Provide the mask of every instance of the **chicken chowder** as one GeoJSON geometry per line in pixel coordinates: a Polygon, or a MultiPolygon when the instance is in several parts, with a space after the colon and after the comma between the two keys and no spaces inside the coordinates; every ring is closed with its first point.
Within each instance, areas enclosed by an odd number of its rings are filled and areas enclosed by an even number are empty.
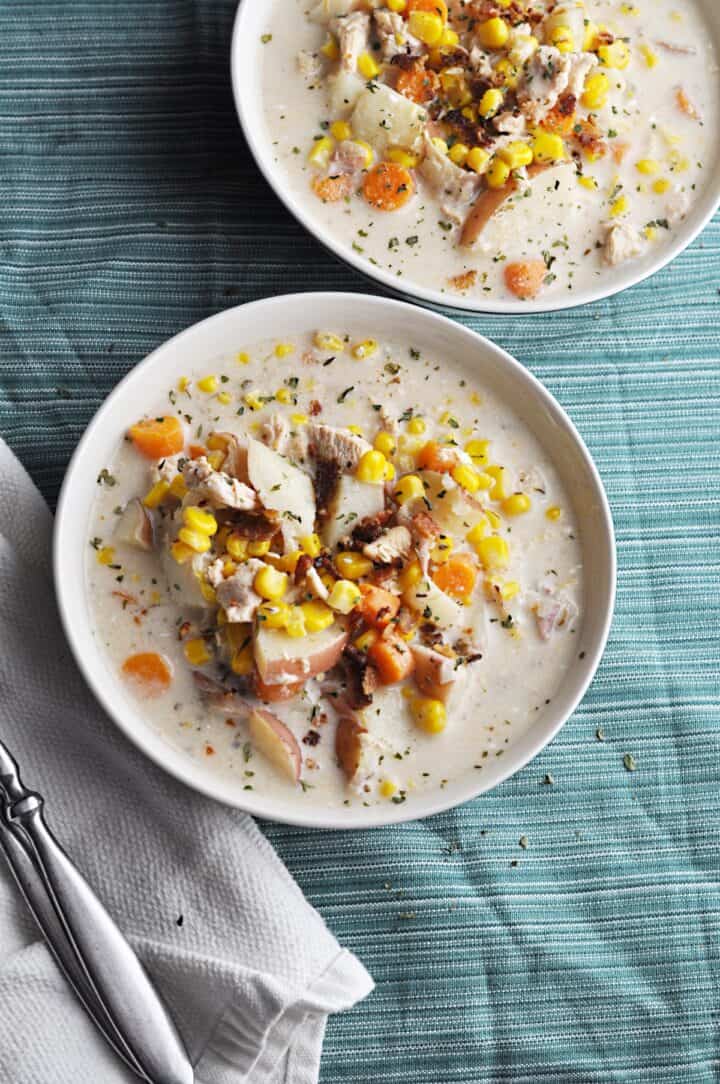
{"type": "Polygon", "coordinates": [[[654,257],[658,247],[669,243],[711,174],[716,150],[718,79],[711,37],[695,4],[686,0],[375,0],[279,0],[269,5],[262,53],[267,126],[275,159],[293,196],[316,221],[376,267],[418,285],[469,298],[559,298],[610,280],[618,263],[654,257]]]}
{"type": "Polygon", "coordinates": [[[298,799],[337,807],[405,800],[485,767],[539,718],[576,655],[582,603],[582,558],[573,512],[555,469],[527,427],[507,408],[443,359],[426,357],[411,346],[358,340],[332,328],[291,342],[265,342],[185,376],[123,436],[113,460],[100,471],[90,526],[87,571],[94,630],[128,696],[139,699],[149,724],[189,756],[204,758],[247,790],[297,789],[298,799]]]}

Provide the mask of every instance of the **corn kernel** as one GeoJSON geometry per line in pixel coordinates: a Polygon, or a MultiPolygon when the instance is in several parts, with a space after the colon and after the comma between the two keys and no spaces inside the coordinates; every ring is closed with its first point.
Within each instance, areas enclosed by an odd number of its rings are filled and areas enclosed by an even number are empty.
{"type": "Polygon", "coordinates": [[[344,579],[356,581],[367,575],[373,569],[373,564],[370,559],[359,553],[352,551],[343,551],[334,558],[334,564],[340,574],[344,579]]]}
{"type": "Polygon", "coordinates": [[[171,555],[176,562],[181,565],[186,563],[195,556],[195,551],[189,546],[184,543],[176,541],[171,545],[170,549],[171,555]]]}
{"type": "Polygon", "coordinates": [[[404,591],[420,582],[423,577],[422,568],[418,560],[413,560],[406,565],[401,572],[398,578],[400,587],[404,591]]]}
{"type": "Polygon", "coordinates": [[[252,645],[248,644],[243,648],[233,653],[231,660],[231,668],[234,673],[239,676],[246,676],[250,674],[254,667],[254,661],[252,645]]]}
{"type": "Polygon", "coordinates": [[[208,453],[206,457],[209,463],[214,470],[220,470],[225,460],[225,452],[218,451],[208,453]]]}
{"type": "Polygon", "coordinates": [[[182,527],[178,533],[178,540],[186,545],[196,553],[203,553],[208,551],[211,546],[211,541],[207,534],[201,532],[195,531],[188,527],[182,527]]]}
{"type": "Polygon", "coordinates": [[[492,571],[505,569],[509,562],[509,547],[507,541],[499,535],[492,535],[479,540],[475,545],[476,552],[485,569],[492,571]]]}
{"type": "Polygon", "coordinates": [[[402,505],[413,499],[424,497],[425,489],[422,480],[417,474],[408,474],[399,479],[393,491],[393,496],[397,503],[402,505]]]}
{"type": "Polygon", "coordinates": [[[491,49],[497,49],[501,48],[507,44],[509,37],[509,29],[507,24],[501,17],[492,17],[479,25],[476,29],[476,36],[481,44],[486,48],[491,49]]]}
{"type": "Polygon", "coordinates": [[[212,537],[217,531],[218,525],[214,515],[196,506],[187,506],[183,512],[184,523],[191,529],[205,535],[212,537]]]}
{"type": "Polygon", "coordinates": [[[238,563],[230,558],[225,558],[223,561],[222,572],[224,578],[228,578],[236,572],[238,567],[238,563]]]}
{"type": "Polygon", "coordinates": [[[660,171],[660,164],[654,159],[647,158],[636,161],[636,167],[637,171],[645,175],[653,175],[660,171]]]}
{"type": "Polygon", "coordinates": [[[243,561],[247,559],[248,553],[248,540],[235,534],[228,535],[226,543],[226,548],[231,557],[237,561],[243,561]]]}
{"type": "Polygon", "coordinates": [[[375,353],[378,348],[378,344],[375,340],[369,339],[359,343],[355,344],[352,348],[351,352],[353,357],[358,360],[365,359],[375,353]]]}
{"type": "Polygon", "coordinates": [[[497,88],[489,88],[481,97],[478,107],[478,111],[481,117],[486,119],[496,114],[503,104],[504,100],[503,92],[497,88]]]}
{"type": "Polygon", "coordinates": [[[285,627],[288,635],[294,638],[304,637],[307,633],[305,623],[305,616],[301,607],[297,606],[292,606],[289,610],[285,627]]]}
{"type": "Polygon", "coordinates": [[[604,44],[599,46],[597,50],[597,54],[602,63],[609,68],[620,70],[624,70],[629,66],[631,59],[631,52],[627,44],[622,39],[617,39],[608,45],[604,44]]]}
{"type": "Polygon", "coordinates": [[[330,127],[330,131],[333,137],[339,142],[352,139],[352,130],[350,124],[344,120],[335,120],[330,127]]]}
{"type": "Polygon", "coordinates": [[[334,623],[335,617],[332,609],[322,601],[308,601],[302,603],[300,607],[304,615],[305,625],[308,633],[319,632],[329,627],[334,623]]]}
{"type": "Polygon", "coordinates": [[[222,391],[217,394],[217,401],[222,405],[229,405],[232,401],[232,396],[227,391],[222,391]]]}
{"type": "Polygon", "coordinates": [[[581,174],[577,177],[579,185],[589,190],[595,190],[598,188],[598,184],[595,178],[589,175],[581,174]]]}
{"type": "Polygon", "coordinates": [[[292,394],[289,388],[284,386],[277,389],[275,393],[275,400],[285,405],[292,402],[292,394]]]}
{"type": "Polygon", "coordinates": [[[465,144],[461,142],[455,142],[448,152],[448,156],[455,165],[462,166],[466,161],[469,151],[469,147],[465,144]]]}
{"type": "Polygon", "coordinates": [[[495,74],[501,77],[505,86],[509,89],[515,89],[519,80],[519,69],[509,58],[504,57],[495,65],[495,74]]]}
{"type": "Polygon", "coordinates": [[[617,217],[627,212],[629,208],[629,201],[625,195],[620,195],[610,206],[610,215],[613,217],[617,217]]]}
{"type": "Polygon", "coordinates": [[[596,110],[602,108],[606,103],[608,94],[610,87],[610,82],[607,76],[604,72],[592,72],[587,78],[585,82],[584,89],[581,99],[583,106],[590,110],[596,110]]]}
{"type": "Polygon", "coordinates": [[[507,478],[507,473],[504,467],[496,465],[488,465],[485,469],[485,473],[493,479],[493,483],[490,488],[489,496],[494,500],[504,500],[508,495],[506,490],[507,478]]]}
{"type": "Polygon", "coordinates": [[[502,517],[494,511],[490,509],[485,509],[485,514],[491,527],[496,530],[500,528],[502,524],[502,517]]]}
{"type": "Polygon", "coordinates": [[[654,192],[658,194],[665,194],[671,186],[671,182],[665,178],[660,178],[653,182],[652,188],[654,192]]]}
{"type": "Polygon", "coordinates": [[[334,610],[343,614],[348,614],[360,600],[362,596],[360,591],[356,584],[348,579],[342,579],[334,583],[327,600],[327,605],[334,610]]]}
{"type": "Polygon", "coordinates": [[[381,69],[379,65],[371,54],[367,52],[363,52],[358,59],[357,66],[358,70],[365,80],[371,80],[377,77],[380,73],[381,69]]]}
{"type": "Polygon", "coordinates": [[[408,29],[411,35],[417,38],[425,44],[431,47],[440,43],[444,29],[444,23],[442,17],[436,13],[416,10],[411,13],[408,20],[408,29]]]}
{"type": "Polygon", "coordinates": [[[240,364],[246,365],[249,364],[250,358],[249,353],[240,351],[236,356],[236,361],[240,364]]]}
{"type": "Polygon", "coordinates": [[[416,697],[411,704],[411,709],[416,725],[428,734],[438,734],[445,729],[447,722],[447,716],[445,707],[442,701],[425,697],[416,697]]]}
{"type": "Polygon", "coordinates": [[[256,392],[249,392],[244,395],[244,403],[250,410],[255,411],[259,410],[264,406],[262,401],[256,392]]]}
{"type": "Polygon", "coordinates": [[[290,342],[280,342],[276,344],[274,352],[277,358],[281,359],[293,353],[295,349],[295,345],[290,342]]]}
{"type": "Polygon", "coordinates": [[[454,467],[451,473],[452,478],[464,489],[471,493],[477,492],[481,487],[481,482],[477,471],[473,468],[462,463],[454,467]]]}
{"type": "Polygon", "coordinates": [[[532,149],[528,144],[521,141],[515,141],[498,150],[498,156],[513,170],[527,166],[533,161],[533,153],[532,149]]]}
{"type": "Polygon", "coordinates": [[[345,345],[343,339],[337,334],[330,332],[317,331],[314,336],[314,344],[318,349],[339,352],[343,351],[345,345]]]}
{"type": "Polygon", "coordinates": [[[469,152],[465,161],[465,165],[476,173],[482,173],[490,159],[490,155],[487,151],[479,147],[473,147],[469,152]]]}
{"type": "Polygon", "coordinates": [[[257,619],[265,627],[272,629],[285,629],[290,611],[290,606],[286,603],[282,601],[266,601],[259,606],[257,612],[257,619]]]}
{"type": "Polygon", "coordinates": [[[423,434],[426,430],[426,422],[420,417],[411,417],[407,424],[407,429],[410,434],[417,435],[423,434]]]}
{"type": "Polygon", "coordinates": [[[386,431],[380,431],[376,436],[374,442],[375,449],[381,452],[386,456],[390,456],[396,453],[396,441],[392,434],[386,431]]]}
{"type": "Polygon", "coordinates": [[[646,44],[641,44],[639,48],[642,55],[645,61],[646,66],[651,69],[657,65],[658,61],[658,55],[646,44]]]}
{"type": "Polygon", "coordinates": [[[451,49],[455,48],[459,43],[459,36],[457,32],[446,26],[442,34],[439,42],[439,46],[451,49]]]}
{"type": "Polygon", "coordinates": [[[289,581],[288,574],[280,572],[270,566],[266,566],[257,572],[253,582],[253,587],[256,593],[268,601],[280,601],[287,590],[289,581]]]}
{"type": "Polygon", "coordinates": [[[557,521],[561,517],[562,513],[561,508],[556,505],[548,507],[545,513],[547,519],[551,521],[557,521]]]}
{"type": "Polygon", "coordinates": [[[488,529],[488,523],[487,519],[483,518],[474,525],[467,534],[466,539],[471,545],[476,546],[477,543],[486,536],[488,529]]]}
{"type": "Polygon", "coordinates": [[[218,384],[218,380],[217,376],[210,374],[197,381],[197,388],[201,391],[207,394],[212,394],[217,390],[218,384]]]}
{"type": "Polygon", "coordinates": [[[292,424],[298,426],[307,424],[309,420],[309,416],[307,414],[299,413],[293,413],[290,418],[292,424]]]}
{"type": "Polygon", "coordinates": [[[98,563],[105,566],[109,566],[114,562],[115,552],[114,547],[106,546],[97,551],[96,559],[98,563]]]}
{"type": "Polygon", "coordinates": [[[486,182],[489,188],[496,189],[504,188],[510,176],[510,168],[500,157],[494,156],[491,161],[486,174],[486,182]]]}
{"type": "Polygon", "coordinates": [[[300,538],[300,546],[303,553],[315,559],[322,552],[322,542],[317,534],[315,533],[300,538]]]}
{"type": "Polygon", "coordinates": [[[222,434],[214,432],[209,435],[206,444],[208,449],[218,451],[226,451],[227,445],[227,438],[222,434]]]}
{"type": "Polygon", "coordinates": [[[508,516],[514,516],[524,514],[530,510],[531,504],[530,498],[525,493],[514,493],[505,499],[502,503],[501,507],[504,514],[508,516]]]}
{"type": "Polygon", "coordinates": [[[247,550],[249,555],[255,557],[264,557],[270,552],[271,544],[269,540],[254,540],[248,542],[247,550]]]}
{"type": "Polygon", "coordinates": [[[639,16],[640,12],[638,7],[631,3],[621,3],[621,9],[622,14],[635,17],[639,16]]]}
{"type": "Polygon", "coordinates": [[[397,793],[398,787],[396,783],[388,778],[381,781],[379,788],[379,793],[384,798],[391,798],[397,793]]]}
{"type": "Polygon", "coordinates": [[[266,562],[270,564],[277,569],[284,572],[294,573],[299,559],[302,554],[302,550],[297,550],[280,556],[268,553],[264,555],[266,562]]]}
{"type": "Polygon", "coordinates": [[[488,440],[472,439],[465,444],[465,451],[472,459],[475,465],[480,466],[486,465],[488,461],[488,452],[490,441],[488,440]]]}
{"type": "Polygon", "coordinates": [[[561,137],[555,134],[547,132],[539,131],[536,135],[533,141],[532,147],[534,158],[541,163],[551,163],[565,160],[565,148],[561,137]]]}
{"type": "Polygon", "coordinates": [[[584,51],[595,51],[598,44],[598,38],[600,30],[599,26],[591,20],[585,20],[585,27],[583,43],[582,47],[584,51]]]}
{"type": "Polygon", "coordinates": [[[569,27],[561,25],[553,26],[550,32],[550,44],[554,46],[562,53],[574,52],[575,47],[574,37],[572,31],[569,27]]]}
{"type": "Polygon", "coordinates": [[[154,484],[145,496],[142,503],[146,507],[151,509],[155,508],[160,504],[170,491],[170,484],[164,480],[160,480],[154,484]]]}
{"type": "Polygon", "coordinates": [[[185,641],[183,645],[183,651],[188,662],[192,666],[202,666],[212,659],[207,647],[205,640],[201,638],[195,638],[190,640],[185,641]]]}
{"type": "Polygon", "coordinates": [[[177,390],[182,393],[186,391],[190,385],[190,381],[188,377],[183,376],[178,379],[177,385],[177,390]]]}
{"type": "Polygon", "coordinates": [[[198,583],[201,594],[204,600],[213,605],[217,603],[217,597],[214,587],[203,579],[201,575],[197,574],[198,583]]]}
{"type": "Polygon", "coordinates": [[[385,473],[387,462],[386,457],[380,452],[375,449],[371,449],[363,454],[358,464],[356,471],[356,476],[361,482],[377,484],[382,484],[385,479],[385,473]]]}
{"type": "Polygon", "coordinates": [[[453,539],[449,536],[444,534],[440,534],[436,542],[430,551],[431,560],[436,564],[442,564],[446,563],[452,554],[453,546],[453,539]]]}
{"type": "Polygon", "coordinates": [[[378,639],[379,635],[377,631],[373,629],[367,629],[354,640],[354,645],[359,651],[367,652],[370,646],[378,639]]]}
{"type": "Polygon", "coordinates": [[[448,145],[446,141],[440,137],[432,137],[432,142],[436,149],[442,154],[447,155],[448,153],[448,145]]]}
{"type": "Polygon", "coordinates": [[[335,60],[339,59],[340,53],[337,41],[332,36],[328,36],[328,38],[324,44],[320,47],[320,51],[326,58],[334,61],[335,60]]]}
{"type": "Polygon", "coordinates": [[[328,165],[334,149],[334,142],[330,137],[324,136],[315,140],[308,155],[308,161],[311,165],[316,166],[321,169],[326,169],[328,165]]]}
{"type": "Polygon", "coordinates": [[[385,0],[386,6],[390,11],[397,13],[401,13],[405,11],[407,7],[407,0],[385,0]]]}
{"type": "Polygon", "coordinates": [[[385,159],[393,162],[407,169],[412,169],[418,166],[419,160],[417,156],[410,153],[400,146],[390,146],[385,153],[385,159]]]}

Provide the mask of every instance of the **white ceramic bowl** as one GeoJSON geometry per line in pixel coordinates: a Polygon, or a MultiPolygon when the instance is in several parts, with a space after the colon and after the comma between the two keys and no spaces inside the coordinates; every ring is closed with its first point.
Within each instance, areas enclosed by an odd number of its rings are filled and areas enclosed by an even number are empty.
{"type": "MultiPolygon", "coordinates": [[[[242,0],[237,10],[231,48],[231,75],[236,108],[247,143],[265,178],[283,203],[301,224],[335,255],[394,294],[412,297],[425,304],[440,308],[508,314],[524,314],[567,309],[609,297],[642,281],[665,266],[689,245],[704,227],[720,205],[720,148],[713,162],[708,162],[705,171],[705,185],[685,219],[675,229],[671,241],[651,248],[645,257],[620,264],[591,288],[575,291],[571,295],[530,301],[484,297],[462,297],[421,286],[413,282],[409,274],[401,279],[373,264],[352,246],[352,237],[342,239],[322,221],[319,201],[300,201],[287,184],[283,168],[275,161],[272,143],[265,119],[261,80],[262,36],[268,25],[268,6],[265,0],[242,0]]],[[[709,27],[720,53],[720,3],[716,0],[697,0],[709,27]]]]}
{"type": "Polygon", "coordinates": [[[353,294],[319,293],[276,297],[231,309],[189,328],[156,350],[124,378],[95,416],[75,452],[64,481],[57,512],[54,541],[54,573],[60,612],[74,655],[96,697],[128,737],[162,767],[197,790],[259,816],[301,825],[331,827],[368,827],[427,816],[473,798],[519,770],[551,740],[583,697],[601,657],[610,625],[615,593],[615,553],[612,521],[603,487],[589,454],[575,428],[556,401],[522,365],[486,339],[440,315],[399,301],[353,294]],[[503,759],[493,761],[482,775],[458,780],[413,801],[411,813],[406,806],[384,803],[372,808],[325,810],[309,806],[292,790],[281,804],[219,776],[208,764],[172,748],[146,723],[141,708],[127,697],[92,631],[84,573],[91,507],[97,491],[96,478],[137,416],[138,403],[156,400],[190,368],[235,353],[237,344],[263,340],[271,327],[274,338],[289,339],[318,326],[337,326],[360,338],[370,326],[378,340],[411,341],[423,354],[439,356],[508,403],[536,436],[556,465],[573,504],[583,544],[585,593],[584,616],[573,664],[556,694],[525,735],[509,747],[503,759]]]}

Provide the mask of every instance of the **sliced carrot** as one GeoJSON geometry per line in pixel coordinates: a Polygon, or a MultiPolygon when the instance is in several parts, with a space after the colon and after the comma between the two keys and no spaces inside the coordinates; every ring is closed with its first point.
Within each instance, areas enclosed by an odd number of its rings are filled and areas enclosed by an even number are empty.
{"type": "Polygon", "coordinates": [[[145,652],[128,656],[122,666],[122,675],[134,685],[138,693],[147,698],[154,698],[160,696],[169,688],[172,678],[172,672],[169,664],[162,655],[154,652],[145,652]]]}
{"type": "Polygon", "coordinates": [[[363,183],[363,193],[366,200],[369,204],[379,210],[386,211],[394,211],[405,205],[414,193],[414,183],[411,175],[407,169],[393,162],[382,162],[366,173],[363,183]]]}
{"type": "Polygon", "coordinates": [[[156,459],[175,454],[183,450],[184,442],[184,436],[182,426],[177,417],[171,416],[158,417],[142,419],[130,428],[129,435],[138,451],[149,458],[156,459]]]}
{"type": "Polygon", "coordinates": [[[510,292],[522,300],[531,299],[537,296],[542,286],[547,273],[547,267],[543,259],[512,262],[506,265],[504,271],[504,277],[506,285],[510,292]]]}
{"type": "Polygon", "coordinates": [[[367,623],[376,628],[385,628],[397,614],[400,607],[400,599],[384,588],[368,584],[359,584],[363,597],[357,607],[358,611],[367,623]]]}
{"type": "Polygon", "coordinates": [[[676,101],[679,109],[689,117],[696,120],[700,120],[700,114],[697,108],[683,88],[676,89],[676,101]]]}
{"type": "Polygon", "coordinates": [[[355,187],[352,175],[347,173],[314,179],[312,186],[315,193],[323,202],[337,202],[351,195],[355,187]]]}
{"type": "Polygon", "coordinates": [[[477,568],[470,554],[459,553],[450,557],[448,561],[436,568],[432,575],[433,580],[438,587],[447,594],[454,598],[462,600],[470,596],[474,588],[477,576],[477,568]]]}
{"type": "Polygon", "coordinates": [[[399,71],[396,82],[396,90],[405,97],[419,104],[423,104],[433,99],[436,95],[439,84],[439,79],[436,73],[428,70],[421,63],[416,63],[412,67],[399,71]]]}
{"type": "Polygon", "coordinates": [[[417,464],[422,469],[435,471],[440,473],[449,472],[457,465],[458,461],[456,454],[451,448],[440,445],[437,441],[429,440],[423,446],[418,453],[417,464]]]}
{"type": "Polygon", "coordinates": [[[259,699],[267,703],[271,703],[288,700],[293,698],[301,693],[305,683],[303,682],[293,682],[276,684],[274,685],[266,684],[260,679],[259,675],[255,674],[254,679],[254,690],[259,699]]]}
{"type": "Polygon", "coordinates": [[[387,685],[402,681],[413,671],[415,663],[414,657],[408,644],[398,636],[386,634],[373,642],[368,650],[368,657],[377,670],[381,683],[387,685]]]}
{"type": "Polygon", "coordinates": [[[405,15],[407,16],[416,11],[430,12],[439,15],[444,23],[448,20],[448,9],[444,0],[408,0],[405,15]]]}

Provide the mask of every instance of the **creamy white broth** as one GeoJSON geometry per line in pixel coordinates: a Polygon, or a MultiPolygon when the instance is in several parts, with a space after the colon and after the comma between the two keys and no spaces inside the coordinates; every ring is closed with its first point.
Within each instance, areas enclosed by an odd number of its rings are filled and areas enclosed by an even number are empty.
{"type": "MultiPolygon", "coordinates": [[[[426,423],[424,435],[408,434],[408,421],[398,423],[397,474],[411,470],[417,450],[427,439],[450,440],[461,446],[471,439],[488,439],[491,462],[507,468],[511,491],[527,492],[532,505],[526,514],[499,518],[497,532],[510,543],[510,563],[504,578],[518,583],[519,593],[502,608],[484,598],[482,586],[476,587],[475,604],[484,619],[482,658],[463,668],[447,707],[447,725],[441,733],[427,734],[418,728],[410,707],[411,679],[400,686],[380,686],[372,705],[361,713],[374,742],[370,776],[349,784],[335,754],[336,714],[318,679],[308,681],[303,695],[285,703],[267,705],[297,737],[303,760],[297,800],[331,808],[391,801],[412,803],[414,795],[443,787],[447,781],[482,772],[489,758],[499,757],[540,717],[576,656],[582,608],[582,556],[572,508],[555,470],[530,432],[504,404],[468,382],[446,359],[415,358],[411,345],[381,345],[371,357],[357,361],[346,350],[328,365],[329,352],[313,348],[310,336],[282,359],[275,355],[275,343],[240,344],[250,362],[241,365],[234,356],[206,362],[188,375],[188,390],[168,389],[170,400],[150,405],[158,413],[183,412],[188,443],[205,440],[212,430],[257,434],[270,415],[311,415],[313,400],[322,404],[319,420],[334,427],[359,426],[371,441],[381,427],[380,416],[407,417],[409,409],[426,423]],[[534,593],[548,577],[570,606],[569,617],[546,641],[539,636],[534,593]],[[292,403],[269,402],[257,410],[247,409],[245,395],[269,396],[296,383],[292,403]],[[210,372],[219,378],[216,392],[200,393],[196,381],[210,372]],[[549,509],[559,509],[559,518],[547,518],[549,509]],[[320,736],[303,742],[310,731],[320,736]]],[[[185,622],[191,623],[190,637],[214,630],[217,618],[190,606],[156,553],[143,553],[117,541],[115,533],[122,508],[152,488],[154,465],[118,434],[118,452],[101,476],[90,525],[87,567],[88,591],[96,634],[126,696],[136,695],[120,676],[124,660],[138,652],[160,652],[172,668],[170,689],[156,698],[141,698],[146,720],[170,745],[204,761],[242,788],[285,796],[293,787],[251,742],[246,722],[209,708],[198,693],[179,632],[185,622]]],[[[214,662],[197,669],[215,675],[214,662]]],[[[456,547],[469,548],[461,537],[456,547]]]]}
{"type": "MultiPolygon", "coordinates": [[[[411,170],[416,190],[409,202],[398,211],[384,212],[370,207],[359,192],[337,203],[322,203],[311,188],[320,171],[308,161],[308,151],[335,119],[351,119],[350,111],[332,111],[326,83],[334,64],[325,60],[321,77],[305,77],[298,68],[298,53],[318,54],[329,29],[307,18],[308,0],[279,0],[268,5],[267,32],[273,37],[262,47],[262,75],[268,137],[285,184],[309,216],[373,265],[409,282],[466,298],[511,298],[504,276],[508,263],[543,260],[548,268],[539,296],[552,300],[611,282],[619,264],[653,259],[667,246],[710,177],[717,156],[718,78],[715,48],[698,6],[688,0],[640,0],[630,5],[619,0],[587,2],[587,17],[628,42],[632,59],[625,71],[599,67],[611,80],[606,105],[593,111],[608,149],[602,159],[593,161],[566,140],[568,159],[529,181],[521,180],[519,190],[492,216],[471,249],[458,246],[461,226],[451,221],[418,169],[411,170]],[[676,92],[682,87],[699,118],[688,117],[678,106],[676,92]],[[636,164],[651,160],[653,173],[641,173],[636,164]],[[617,244],[607,244],[609,228],[616,227],[617,244]],[[671,53],[666,45],[692,50],[671,53]]],[[[588,109],[578,105],[578,119],[587,116],[588,109]]],[[[551,3],[534,5],[546,11],[551,3]]]]}

